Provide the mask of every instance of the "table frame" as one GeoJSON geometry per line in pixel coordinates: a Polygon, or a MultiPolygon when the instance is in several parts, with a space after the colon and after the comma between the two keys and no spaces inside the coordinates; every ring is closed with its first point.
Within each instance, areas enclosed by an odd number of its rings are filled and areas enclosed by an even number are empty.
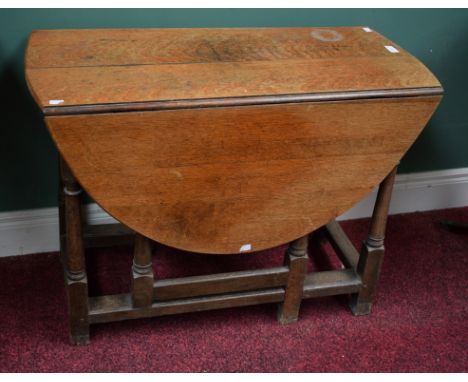
{"type": "Polygon", "coordinates": [[[307,273],[309,234],[291,242],[285,254],[284,265],[280,267],[160,280],[155,280],[153,275],[151,240],[119,224],[84,226],[81,217],[81,186],[61,157],[59,173],[59,198],[60,250],[67,294],[71,343],[77,345],[88,344],[90,340],[89,329],[91,324],[206,310],[244,306],[266,303],[278,303],[278,320],[282,325],[297,321],[302,299],[316,297],[345,294],[351,295],[350,306],[354,315],[369,315],[375,294],[384,253],[384,238],[389,206],[396,172],[396,166],[380,184],[371,220],[368,236],[359,254],[337,222],[333,220],[317,231],[324,233],[343,264],[345,269],[307,273]],[[131,293],[89,297],[84,251],[88,247],[104,246],[127,243],[134,241],[134,258],[131,272],[132,284],[131,293]]]}

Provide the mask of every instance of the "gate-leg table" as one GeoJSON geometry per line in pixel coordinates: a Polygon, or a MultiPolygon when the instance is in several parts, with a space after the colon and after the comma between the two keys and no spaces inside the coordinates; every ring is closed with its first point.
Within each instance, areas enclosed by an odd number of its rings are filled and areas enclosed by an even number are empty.
{"type": "Polygon", "coordinates": [[[95,323],[266,303],[278,303],[278,321],[285,324],[297,321],[302,299],[341,294],[349,295],[354,315],[369,314],[374,297],[384,252],[384,234],[396,166],[423,129],[440,102],[444,90],[431,72],[408,52],[367,26],[334,28],[130,29],[46,30],[34,31],[29,38],[25,62],[27,82],[60,154],[59,206],[61,257],[63,263],[69,307],[71,342],[77,344],[89,343],[89,326],[95,323]],[[190,252],[212,255],[237,254],[241,256],[289,243],[282,267],[160,280],[154,275],[151,259],[153,241],[190,252]],[[129,275],[132,281],[129,293],[89,298],[84,252],[87,247],[113,245],[134,242],[134,260],[129,275]],[[335,219],[380,185],[368,235],[360,253],[353,247],[335,219]],[[307,273],[309,235],[317,230],[324,233],[344,264],[344,269],[307,273]],[[80,217],[80,194],[82,189],[121,224],[85,226],[80,217]]]}

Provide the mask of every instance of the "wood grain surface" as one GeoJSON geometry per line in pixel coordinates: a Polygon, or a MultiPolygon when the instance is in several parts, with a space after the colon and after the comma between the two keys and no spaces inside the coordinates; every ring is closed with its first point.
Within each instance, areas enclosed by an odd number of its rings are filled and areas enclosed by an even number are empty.
{"type": "Polygon", "coordinates": [[[397,45],[374,31],[366,32],[360,27],[340,28],[174,29],[115,29],[34,31],[30,36],[26,58],[26,78],[31,91],[42,110],[77,105],[98,105],[162,101],[249,97],[391,89],[440,88],[440,84],[425,66],[397,45]],[[399,53],[392,53],[385,49],[389,45],[395,47],[399,53]]]}
{"type": "Polygon", "coordinates": [[[417,137],[440,101],[440,96],[391,99],[196,109],[72,116],[46,117],[51,134],[61,153],[86,191],[111,215],[143,235],[170,246],[196,252],[222,254],[255,251],[289,242],[314,230],[345,211],[368,193],[390,172],[417,137]]]}
{"type": "Polygon", "coordinates": [[[26,63],[29,68],[47,68],[134,65],[140,65],[224,62],[272,61],[296,59],[312,59],[354,57],[385,56],[389,52],[380,48],[382,44],[388,45],[393,43],[376,32],[367,33],[360,27],[335,27],[331,28],[199,28],[181,29],[177,28],[159,29],[89,29],[67,30],[46,30],[32,31],[26,63]]]}

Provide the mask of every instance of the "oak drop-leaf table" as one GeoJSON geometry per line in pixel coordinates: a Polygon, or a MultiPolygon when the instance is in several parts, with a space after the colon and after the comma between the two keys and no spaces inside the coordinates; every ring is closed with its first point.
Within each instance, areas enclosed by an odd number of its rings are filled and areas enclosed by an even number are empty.
{"type": "Polygon", "coordinates": [[[301,299],[336,294],[349,294],[354,315],[369,314],[384,253],[383,241],[389,204],[397,164],[425,126],[441,100],[442,86],[426,67],[396,44],[367,27],[334,28],[41,30],[31,33],[26,53],[26,77],[32,95],[45,116],[46,125],[61,155],[59,200],[61,255],[65,272],[72,344],[89,343],[89,324],[110,321],[264,303],[279,303],[278,319],[282,324],[297,320],[301,299]],[[283,267],[161,280],[154,280],[152,264],[152,240],[187,251],[217,255],[255,252],[290,242],[283,267]],[[127,294],[89,297],[83,249],[87,246],[117,243],[122,238],[116,234],[131,235],[135,243],[131,291],[127,294]],[[367,239],[359,254],[334,219],[380,184],[367,239]],[[345,267],[340,270],[307,273],[307,249],[309,234],[317,230],[325,232],[345,267]],[[81,186],[106,211],[121,223],[118,227],[82,226],[80,207],[81,186]]]}

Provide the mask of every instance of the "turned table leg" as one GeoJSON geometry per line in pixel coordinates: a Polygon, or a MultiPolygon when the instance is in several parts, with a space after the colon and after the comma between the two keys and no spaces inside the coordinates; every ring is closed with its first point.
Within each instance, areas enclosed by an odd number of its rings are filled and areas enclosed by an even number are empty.
{"type": "Polygon", "coordinates": [[[132,269],[132,303],[134,307],[145,307],[151,305],[153,298],[153,290],[154,278],[152,266],[151,249],[151,241],[147,238],[137,233],[135,238],[134,257],[132,269]]]}
{"type": "Polygon", "coordinates": [[[284,301],[279,305],[278,314],[278,321],[282,324],[287,324],[297,321],[299,312],[300,305],[302,298],[304,281],[307,269],[308,258],[307,253],[308,239],[308,235],[291,242],[285,255],[285,263],[289,268],[289,272],[287,284],[285,290],[285,294],[284,301]]]}
{"type": "Polygon", "coordinates": [[[359,293],[352,295],[351,302],[351,308],[354,315],[365,315],[370,313],[371,308],[377,285],[384,254],[384,239],[388,213],[396,172],[396,166],[380,184],[371,220],[368,238],[364,243],[361,251],[357,268],[357,272],[361,278],[363,286],[359,293]]]}
{"type": "Polygon", "coordinates": [[[66,237],[61,238],[61,244],[66,247],[61,249],[63,257],[68,304],[70,328],[70,339],[73,344],[85,344],[89,343],[88,300],[88,286],[85,265],[84,249],[82,237],[81,216],[81,203],[80,198],[81,188],[65,162],[61,159],[60,174],[60,184],[63,186],[59,197],[60,221],[62,225],[60,234],[66,237]]]}
{"type": "Polygon", "coordinates": [[[61,159],[58,162],[58,172],[59,176],[58,187],[58,201],[59,223],[59,232],[60,254],[60,259],[63,267],[65,270],[66,262],[65,258],[66,246],[66,233],[65,228],[66,230],[65,217],[65,202],[64,185],[62,180],[61,169],[62,168],[61,159]]]}

